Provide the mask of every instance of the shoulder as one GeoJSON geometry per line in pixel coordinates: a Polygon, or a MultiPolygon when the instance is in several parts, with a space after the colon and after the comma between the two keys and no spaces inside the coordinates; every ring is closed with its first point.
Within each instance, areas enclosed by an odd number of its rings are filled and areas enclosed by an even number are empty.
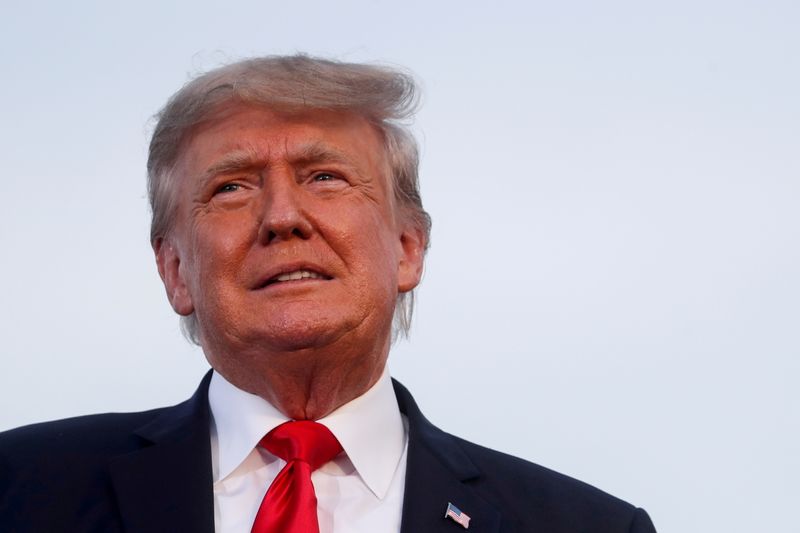
{"type": "Polygon", "coordinates": [[[514,522],[519,530],[527,531],[528,524],[548,524],[551,532],[568,531],[606,531],[655,532],[650,519],[644,511],[589,484],[520,458],[487,448],[451,435],[454,441],[470,459],[481,473],[475,485],[485,499],[504,509],[509,520],[514,522]]]}
{"type": "Polygon", "coordinates": [[[422,414],[409,392],[398,382],[393,383],[401,412],[409,419],[409,457],[407,481],[414,479],[418,483],[430,483],[434,480],[431,470],[437,465],[437,476],[458,480],[460,486],[473,495],[478,497],[499,513],[504,524],[503,531],[547,531],[553,533],[654,533],[653,525],[644,511],[591,485],[522,459],[478,445],[447,433],[430,423],[422,414]]]}
{"type": "Polygon", "coordinates": [[[84,416],[29,425],[0,433],[0,495],[10,490],[33,489],[50,491],[69,490],[70,486],[76,487],[97,477],[112,458],[140,449],[143,445],[143,439],[135,434],[135,430],[157,416],[161,410],[133,413],[113,413],[84,416]]]}
{"type": "Polygon", "coordinates": [[[0,465],[9,464],[17,465],[48,461],[47,457],[57,457],[60,462],[65,459],[95,461],[139,449],[151,440],[161,438],[167,430],[179,435],[187,435],[198,427],[207,429],[208,422],[207,390],[211,375],[210,371],[203,379],[192,397],[175,405],[136,412],[94,414],[28,425],[0,433],[0,465]]]}
{"type": "MultiPolygon", "coordinates": [[[[157,484],[162,473],[184,458],[183,467],[201,478],[207,475],[210,481],[210,461],[206,472],[204,465],[210,455],[209,422],[207,399],[208,375],[190,399],[173,406],[132,413],[112,413],[84,416],[30,425],[0,433],[0,524],[15,531],[121,531],[121,521],[118,497],[122,489],[137,483],[144,477],[157,484]]],[[[148,496],[160,487],[149,487],[147,493],[135,490],[126,496],[129,503],[148,496]]]]}
{"type": "Polygon", "coordinates": [[[158,415],[160,410],[138,413],[92,415],[30,425],[0,433],[0,522],[16,531],[63,530],[79,530],[89,524],[103,524],[100,529],[114,531],[114,527],[104,520],[114,515],[112,489],[107,473],[110,462],[115,458],[140,449],[143,445],[143,439],[135,434],[135,430],[158,415]]]}
{"type": "Polygon", "coordinates": [[[478,445],[455,436],[450,436],[474,463],[486,479],[503,487],[507,487],[509,491],[526,494],[535,497],[539,500],[575,500],[590,505],[595,503],[605,506],[610,506],[624,510],[631,509],[631,505],[588,484],[550,469],[517,457],[478,445]]]}
{"type": "Polygon", "coordinates": [[[7,459],[22,460],[26,459],[39,460],[52,454],[62,457],[66,454],[75,455],[95,456],[99,453],[111,453],[137,447],[139,439],[133,434],[134,430],[156,417],[163,409],[131,413],[111,413],[83,416],[29,425],[6,431],[0,433],[0,457],[7,459]]]}
{"type": "Polygon", "coordinates": [[[92,473],[106,467],[110,460],[144,448],[159,439],[175,441],[207,436],[208,428],[207,388],[211,373],[209,372],[191,398],[175,405],[137,412],[95,414],[29,425],[0,433],[0,490],[26,480],[47,479],[49,486],[54,486],[60,480],[90,480],[92,473]]]}

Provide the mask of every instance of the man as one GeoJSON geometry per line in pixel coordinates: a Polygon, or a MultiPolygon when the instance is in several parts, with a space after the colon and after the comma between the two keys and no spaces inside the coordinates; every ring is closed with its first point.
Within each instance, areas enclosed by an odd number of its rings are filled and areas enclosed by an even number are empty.
{"type": "Polygon", "coordinates": [[[148,170],[153,219],[150,237],[170,304],[182,318],[186,333],[200,345],[213,368],[192,399],[177,406],[140,413],[99,415],[20,428],[0,437],[0,525],[3,531],[392,532],[477,531],[506,532],[654,532],[647,514],[594,488],[538,466],[474,445],[440,431],[423,417],[407,390],[387,376],[386,363],[393,332],[408,327],[412,291],[419,283],[431,225],[418,194],[416,145],[401,123],[414,111],[414,84],[407,76],[388,69],[295,56],[251,59],[207,73],[184,86],[163,109],[151,143],[148,170]]]}

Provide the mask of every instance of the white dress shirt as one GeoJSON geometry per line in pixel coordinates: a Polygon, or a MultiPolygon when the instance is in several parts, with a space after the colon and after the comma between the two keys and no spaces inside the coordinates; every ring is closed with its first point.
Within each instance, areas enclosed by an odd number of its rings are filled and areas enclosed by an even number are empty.
{"type": "MultiPolygon", "coordinates": [[[[317,498],[320,533],[352,533],[399,532],[400,528],[406,465],[407,441],[407,422],[399,410],[389,375],[386,369],[378,382],[365,393],[318,421],[328,427],[342,445],[344,452],[314,472],[312,478],[317,498]]],[[[216,372],[212,376],[208,394],[212,418],[211,436],[215,529],[219,533],[250,533],[253,522],[266,491],[286,462],[256,445],[271,430],[289,419],[269,403],[258,396],[239,390],[216,372]]]]}

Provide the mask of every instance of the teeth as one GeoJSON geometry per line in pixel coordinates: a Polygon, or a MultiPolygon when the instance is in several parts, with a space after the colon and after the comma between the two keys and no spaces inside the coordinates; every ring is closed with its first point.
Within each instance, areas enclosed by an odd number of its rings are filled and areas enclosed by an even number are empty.
{"type": "Polygon", "coordinates": [[[312,271],[302,270],[292,272],[283,274],[275,278],[278,281],[285,281],[305,279],[309,278],[312,279],[322,279],[324,277],[312,271]]]}

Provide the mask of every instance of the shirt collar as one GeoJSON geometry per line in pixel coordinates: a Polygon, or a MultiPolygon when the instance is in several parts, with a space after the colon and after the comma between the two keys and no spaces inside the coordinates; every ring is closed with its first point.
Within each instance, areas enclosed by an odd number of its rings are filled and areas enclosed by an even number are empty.
{"type": "MultiPolygon", "coordinates": [[[[341,443],[345,453],[364,482],[378,498],[383,499],[388,490],[405,448],[407,436],[388,372],[385,368],[382,377],[362,395],[345,404],[318,421],[328,427],[341,443]]],[[[262,398],[238,389],[214,371],[209,388],[209,401],[214,427],[217,454],[214,482],[223,480],[245,461],[264,435],[280,424],[290,419],[262,398]]]]}
{"type": "Polygon", "coordinates": [[[216,435],[216,465],[214,482],[225,479],[243,462],[254,449],[263,436],[277,426],[289,420],[286,416],[260,397],[241,390],[230,383],[220,374],[215,371],[212,376],[208,391],[209,404],[213,422],[212,435],[216,435]]]}

